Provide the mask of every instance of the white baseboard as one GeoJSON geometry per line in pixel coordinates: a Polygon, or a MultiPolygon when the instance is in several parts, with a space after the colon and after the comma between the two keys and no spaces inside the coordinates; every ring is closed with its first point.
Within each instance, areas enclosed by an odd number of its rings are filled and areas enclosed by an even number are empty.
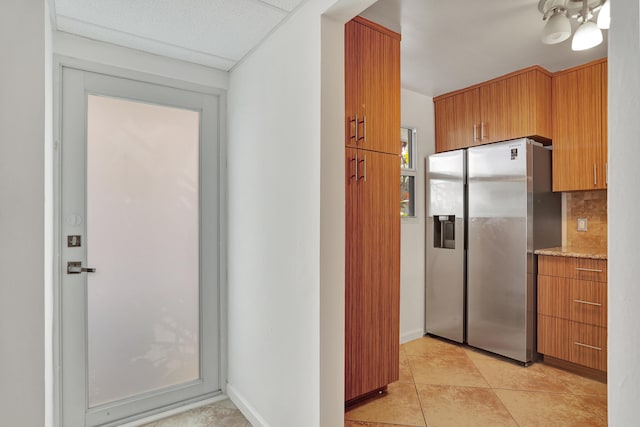
{"type": "Polygon", "coordinates": [[[415,339],[421,338],[425,335],[425,331],[422,329],[416,329],[416,330],[405,332],[401,334],[400,339],[400,343],[403,344],[409,341],[411,341],[415,339]]]}
{"type": "Polygon", "coordinates": [[[227,383],[227,395],[236,406],[250,423],[254,427],[270,427],[269,425],[255,409],[235,388],[232,384],[227,383]]]}

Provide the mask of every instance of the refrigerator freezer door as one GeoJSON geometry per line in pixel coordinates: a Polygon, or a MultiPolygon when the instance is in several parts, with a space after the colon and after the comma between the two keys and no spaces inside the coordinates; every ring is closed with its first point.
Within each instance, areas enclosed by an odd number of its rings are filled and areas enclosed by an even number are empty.
{"type": "Polygon", "coordinates": [[[531,362],[530,335],[534,332],[529,330],[531,323],[527,317],[530,288],[528,284],[528,261],[532,253],[532,247],[528,249],[532,217],[530,180],[527,174],[527,150],[532,147],[524,139],[471,148],[468,152],[468,312],[467,337],[469,345],[493,352],[523,362],[531,362]]]}
{"type": "Polygon", "coordinates": [[[426,332],[458,342],[464,342],[465,260],[465,172],[466,152],[462,150],[430,155],[427,159],[427,187],[426,260],[426,332]]]}

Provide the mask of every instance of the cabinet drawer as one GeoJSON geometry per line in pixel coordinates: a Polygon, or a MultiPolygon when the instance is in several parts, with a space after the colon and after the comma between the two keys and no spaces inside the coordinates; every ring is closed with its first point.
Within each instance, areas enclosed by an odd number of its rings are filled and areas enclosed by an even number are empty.
{"type": "Polygon", "coordinates": [[[563,277],[590,281],[603,282],[607,282],[607,261],[600,259],[579,258],[541,255],[538,259],[538,274],[548,276],[563,277]]]}
{"type": "Polygon", "coordinates": [[[598,326],[607,328],[607,283],[569,279],[571,291],[571,304],[570,308],[569,319],[574,321],[598,326]]]}
{"type": "Polygon", "coordinates": [[[571,322],[571,328],[570,336],[571,350],[569,361],[603,371],[607,371],[607,330],[604,328],[575,322],[571,322]]]}
{"type": "Polygon", "coordinates": [[[538,280],[538,313],[544,315],[605,327],[607,323],[607,283],[539,275],[538,280]]]}

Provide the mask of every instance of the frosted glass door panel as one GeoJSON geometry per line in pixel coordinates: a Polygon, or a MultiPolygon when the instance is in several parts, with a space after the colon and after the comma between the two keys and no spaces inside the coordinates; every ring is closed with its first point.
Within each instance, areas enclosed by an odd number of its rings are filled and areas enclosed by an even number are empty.
{"type": "Polygon", "coordinates": [[[193,381],[200,378],[199,193],[199,112],[107,97],[88,95],[87,127],[87,265],[97,269],[87,277],[88,362],[89,408],[143,393],[193,381]]]}

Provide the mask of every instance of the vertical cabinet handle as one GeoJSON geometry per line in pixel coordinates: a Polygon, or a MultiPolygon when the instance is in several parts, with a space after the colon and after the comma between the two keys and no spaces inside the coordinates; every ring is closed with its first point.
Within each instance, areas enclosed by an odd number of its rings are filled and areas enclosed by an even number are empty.
{"type": "Polygon", "coordinates": [[[357,121],[357,115],[356,118],[356,140],[359,141],[361,140],[366,143],[367,138],[366,133],[367,135],[366,126],[366,115],[364,115],[362,121],[357,121]],[[358,139],[357,132],[357,128],[358,128],[361,123],[363,126],[363,136],[359,138],[358,139]]]}
{"type": "Polygon", "coordinates": [[[355,172],[354,174],[349,177],[351,178],[355,178],[356,182],[358,179],[358,164],[357,153],[356,156],[350,160],[354,162],[355,172]]]}
{"type": "Polygon", "coordinates": [[[477,124],[474,124],[473,127],[473,142],[476,142],[477,140],[477,124]]]}
{"type": "Polygon", "coordinates": [[[360,178],[364,180],[365,183],[367,180],[367,170],[366,153],[363,160],[360,160],[361,163],[364,163],[363,168],[363,174],[360,178]]]}
{"type": "Polygon", "coordinates": [[[597,184],[597,167],[595,162],[593,165],[594,181],[594,186],[598,185],[597,184]]]}
{"type": "Polygon", "coordinates": [[[350,133],[350,139],[354,139],[356,142],[357,144],[358,138],[358,115],[356,114],[354,119],[350,119],[349,121],[349,125],[350,127],[353,123],[355,126],[355,135],[354,135],[350,133]]]}
{"type": "Polygon", "coordinates": [[[485,123],[483,122],[481,122],[481,135],[480,140],[483,141],[484,141],[485,137],[485,123]]]}

